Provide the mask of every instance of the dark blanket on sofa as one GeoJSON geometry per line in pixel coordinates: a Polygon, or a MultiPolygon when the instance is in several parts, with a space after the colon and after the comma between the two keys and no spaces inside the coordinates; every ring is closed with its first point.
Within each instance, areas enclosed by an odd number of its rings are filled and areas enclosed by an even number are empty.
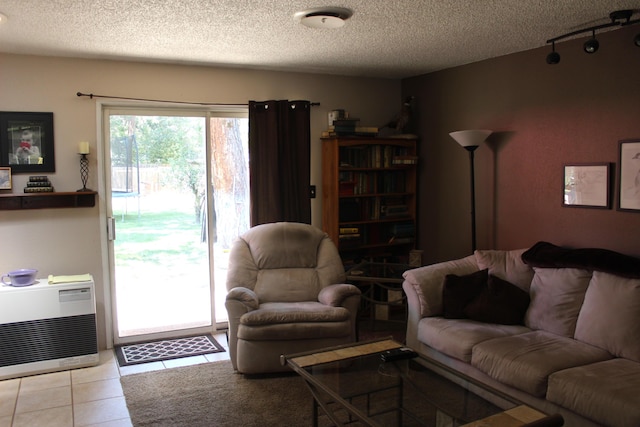
{"type": "Polygon", "coordinates": [[[587,248],[573,249],[560,247],[550,243],[541,241],[537,243],[522,254],[522,260],[531,267],[550,268],[579,268],[604,272],[627,278],[635,279],[640,278],[640,259],[618,253],[610,250],[597,248],[587,248]]]}

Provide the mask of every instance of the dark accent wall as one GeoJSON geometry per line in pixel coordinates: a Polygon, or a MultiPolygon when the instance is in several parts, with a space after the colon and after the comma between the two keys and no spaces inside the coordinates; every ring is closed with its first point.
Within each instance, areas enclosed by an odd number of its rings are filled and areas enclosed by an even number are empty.
{"type": "Polygon", "coordinates": [[[495,132],[476,152],[476,208],[478,249],[512,249],[528,247],[541,240],[569,247],[601,247],[640,257],[640,213],[618,211],[618,162],[619,140],[640,137],[640,48],[634,45],[633,37],[640,32],[639,24],[598,35],[600,50],[591,56],[582,51],[583,38],[560,43],[555,47],[562,57],[560,63],[553,66],[546,64],[545,58],[551,47],[535,49],[403,80],[403,96],[415,95],[415,131],[420,136],[419,211],[419,248],[424,250],[423,262],[430,263],[471,255],[469,155],[447,133],[467,129],[489,129],[495,132]],[[562,207],[564,164],[610,162],[613,167],[611,191],[612,210],[562,207]]]}

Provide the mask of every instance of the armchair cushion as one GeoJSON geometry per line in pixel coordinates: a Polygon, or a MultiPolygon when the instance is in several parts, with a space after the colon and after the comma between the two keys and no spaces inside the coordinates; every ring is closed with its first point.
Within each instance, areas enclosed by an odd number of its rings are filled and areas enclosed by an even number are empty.
{"type": "Polygon", "coordinates": [[[308,322],[342,322],[349,319],[349,314],[348,310],[342,307],[330,307],[317,302],[300,302],[296,303],[266,303],[261,305],[259,309],[251,311],[243,315],[240,319],[241,325],[253,326],[257,326],[269,324],[274,324],[308,322]]]}
{"type": "Polygon", "coordinates": [[[333,285],[330,285],[322,289],[319,294],[318,297],[319,302],[325,305],[337,307],[342,305],[345,299],[351,296],[357,296],[361,295],[361,291],[356,286],[349,284],[337,284],[333,285]]]}

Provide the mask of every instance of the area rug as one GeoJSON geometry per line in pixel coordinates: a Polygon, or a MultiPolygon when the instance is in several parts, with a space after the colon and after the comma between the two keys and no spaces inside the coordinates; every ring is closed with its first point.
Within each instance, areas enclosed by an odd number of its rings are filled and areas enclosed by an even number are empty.
{"type": "Polygon", "coordinates": [[[210,334],[201,335],[174,339],[160,340],[148,342],[116,346],[116,354],[119,365],[124,366],[179,358],[226,351],[210,334]]]}
{"type": "MultiPolygon", "coordinates": [[[[120,379],[131,418],[134,427],[152,426],[157,427],[187,426],[192,427],[230,427],[242,426],[246,427],[285,426],[312,426],[312,398],[302,378],[293,373],[255,377],[248,377],[234,372],[230,360],[184,367],[129,375],[120,379]]],[[[327,425],[326,421],[321,420],[321,425],[327,425]]]]}

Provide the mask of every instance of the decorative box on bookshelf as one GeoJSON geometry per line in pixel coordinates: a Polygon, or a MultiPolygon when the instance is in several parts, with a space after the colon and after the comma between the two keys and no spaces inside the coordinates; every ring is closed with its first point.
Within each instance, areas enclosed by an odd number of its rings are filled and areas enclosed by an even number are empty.
{"type": "Polygon", "coordinates": [[[323,209],[322,218],[323,228],[336,244],[345,263],[351,260],[366,259],[406,262],[410,251],[415,246],[416,226],[417,140],[410,139],[348,137],[322,138],[323,163],[322,167],[323,209]]]}

